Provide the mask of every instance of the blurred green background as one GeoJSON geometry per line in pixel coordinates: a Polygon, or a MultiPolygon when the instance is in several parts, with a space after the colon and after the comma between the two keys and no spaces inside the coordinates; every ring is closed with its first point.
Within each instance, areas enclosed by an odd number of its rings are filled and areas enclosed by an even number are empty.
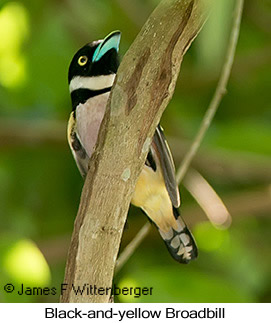
{"type": "MultiPolygon", "coordinates": [[[[0,302],[58,302],[60,285],[63,280],[66,257],[83,183],[66,142],[66,124],[71,108],[67,79],[68,65],[75,51],[87,42],[102,38],[111,31],[118,29],[122,31],[121,51],[122,57],[159,0],[40,0],[6,1],[0,0],[0,222],[0,302]],[[57,295],[40,296],[26,295],[19,296],[16,292],[8,294],[2,288],[7,283],[13,283],[17,290],[22,282],[27,286],[45,286],[58,288],[57,295]]],[[[181,188],[183,204],[181,212],[194,233],[199,249],[199,259],[188,265],[180,265],[172,260],[158,234],[155,227],[113,281],[121,286],[153,287],[153,295],[135,299],[130,296],[120,296],[116,302],[271,302],[271,296],[271,201],[271,111],[270,107],[271,43],[271,3],[267,0],[246,0],[236,58],[226,95],[192,166],[199,172],[186,178],[181,188]],[[203,195],[212,188],[224,203],[231,217],[226,226],[214,226],[208,219],[209,213],[203,210],[187,190],[191,186],[195,188],[201,176],[210,184],[195,194],[208,205],[212,204],[203,195]]],[[[161,121],[173,153],[176,165],[180,163],[198,128],[215,88],[223,61],[230,30],[234,0],[219,0],[205,27],[185,57],[174,96],[161,121]]],[[[123,237],[122,248],[131,240],[146,220],[140,210],[132,207],[129,213],[128,224],[123,237]]]]}

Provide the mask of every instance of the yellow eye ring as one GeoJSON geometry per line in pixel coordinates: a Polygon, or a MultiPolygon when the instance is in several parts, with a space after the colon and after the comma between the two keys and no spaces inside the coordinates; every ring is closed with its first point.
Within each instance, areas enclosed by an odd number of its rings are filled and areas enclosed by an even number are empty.
{"type": "Polygon", "coordinates": [[[78,64],[81,66],[87,65],[86,64],[88,60],[88,57],[86,56],[80,56],[79,60],[78,58],[78,64]]]}

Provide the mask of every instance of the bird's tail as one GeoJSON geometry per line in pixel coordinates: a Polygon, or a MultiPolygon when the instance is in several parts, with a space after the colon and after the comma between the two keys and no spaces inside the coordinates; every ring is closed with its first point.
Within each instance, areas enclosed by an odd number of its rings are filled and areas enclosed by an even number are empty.
{"type": "Polygon", "coordinates": [[[177,209],[173,207],[173,211],[175,218],[177,222],[177,228],[170,228],[167,232],[163,232],[160,228],[159,232],[165,243],[170,253],[175,260],[181,263],[188,264],[192,260],[196,258],[198,254],[197,247],[193,237],[179,213],[177,209]]]}

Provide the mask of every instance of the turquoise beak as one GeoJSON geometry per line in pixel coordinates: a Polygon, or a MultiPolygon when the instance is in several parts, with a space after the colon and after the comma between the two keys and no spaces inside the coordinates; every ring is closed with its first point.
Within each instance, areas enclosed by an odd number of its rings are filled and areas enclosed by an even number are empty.
{"type": "Polygon", "coordinates": [[[119,31],[116,31],[112,32],[107,36],[105,38],[98,46],[95,51],[93,55],[92,61],[93,63],[98,61],[110,50],[114,48],[118,53],[119,49],[119,45],[121,36],[121,32],[119,31]]]}

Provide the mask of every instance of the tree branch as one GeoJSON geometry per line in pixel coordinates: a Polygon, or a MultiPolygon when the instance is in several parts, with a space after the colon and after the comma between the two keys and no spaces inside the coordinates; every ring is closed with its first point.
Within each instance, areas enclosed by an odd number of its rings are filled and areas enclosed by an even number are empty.
{"type": "MultiPolygon", "coordinates": [[[[246,219],[251,216],[260,218],[264,217],[269,218],[271,211],[271,187],[266,185],[265,185],[253,190],[247,191],[239,191],[221,196],[226,205],[230,206],[229,210],[235,223],[237,223],[246,219]]],[[[69,245],[69,238],[65,235],[54,238],[35,241],[49,264],[61,264],[66,257],[68,245],[69,245]]],[[[201,209],[195,203],[183,206],[183,212],[186,216],[188,225],[193,226],[203,221],[207,221],[206,216],[201,209]]],[[[124,259],[124,263],[120,265],[117,260],[115,273],[119,273],[125,264],[128,259],[124,259]]],[[[141,233],[144,227],[146,227],[150,224],[147,222],[141,229],[136,236],[138,236],[140,231],[141,233]]],[[[137,246],[133,251],[134,252],[136,250],[137,246]]],[[[141,243],[141,240],[137,242],[141,243]]],[[[124,252],[128,245],[123,251],[124,252]]]]}
{"type": "Polygon", "coordinates": [[[226,89],[232,68],[239,36],[240,27],[243,9],[244,0],[237,0],[234,12],[233,25],[227,50],[225,60],[219,80],[214,95],[206,112],[204,116],[201,124],[199,129],[189,150],[186,154],[178,170],[176,175],[178,183],[180,183],[184,177],[190,165],[192,160],[196,154],[209,127],[213,119],[223,97],[226,93],[226,89]]]}
{"type": "Polygon", "coordinates": [[[72,290],[72,284],[82,286],[86,283],[105,289],[111,287],[114,269],[124,224],[136,181],[144,164],[154,131],[164,110],[173,94],[182,59],[189,46],[200,30],[206,18],[208,0],[164,0],[156,8],[123,59],[119,69],[102,124],[95,153],[91,157],[89,170],[82,193],[79,209],[75,223],[66,267],[65,280],[68,288],[61,298],[61,302],[109,302],[110,295],[84,295],[76,296],[72,290]]]}
{"type": "Polygon", "coordinates": [[[128,260],[147,235],[149,232],[151,228],[151,225],[148,221],[140,230],[137,234],[133,239],[126,247],[122,252],[116,262],[115,273],[116,274],[120,271],[123,266],[128,260]]]}
{"type": "Polygon", "coordinates": [[[51,144],[61,144],[64,142],[66,131],[66,123],[60,121],[42,120],[42,119],[31,121],[33,120],[27,120],[8,118],[0,118],[0,147],[18,146],[20,147],[23,145],[41,145],[42,143],[51,144]]]}
{"type": "MultiPolygon", "coordinates": [[[[235,55],[236,48],[239,36],[240,27],[243,9],[244,0],[237,0],[234,12],[233,24],[228,47],[226,55],[225,60],[217,87],[213,97],[203,119],[197,134],[183,160],[177,172],[176,176],[178,184],[180,184],[185,176],[192,161],[197,152],[204,137],[212,121],[222,99],[222,98],[226,92],[227,85],[232,68],[233,63],[235,55]]],[[[148,234],[150,230],[150,226],[147,224],[140,230],[141,232],[140,237],[136,236],[134,239],[137,239],[135,244],[133,239],[129,244],[124,251],[124,255],[120,254],[121,262],[116,269],[119,271],[125,263],[130,257],[132,253],[131,251],[136,249],[148,234]],[[131,252],[126,252],[128,250],[131,252]]]]}
{"type": "Polygon", "coordinates": [[[220,197],[202,175],[195,170],[190,168],[184,180],[184,186],[194,198],[198,204],[205,213],[211,223],[216,227],[225,228],[229,227],[232,221],[232,218],[227,208],[220,197]]]}

